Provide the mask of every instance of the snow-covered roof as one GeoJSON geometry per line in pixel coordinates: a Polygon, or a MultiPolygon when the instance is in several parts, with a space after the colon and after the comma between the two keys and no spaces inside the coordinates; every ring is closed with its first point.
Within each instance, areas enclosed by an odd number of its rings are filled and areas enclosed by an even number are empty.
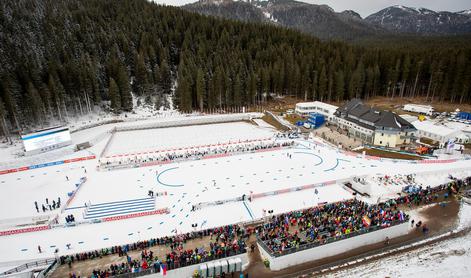
{"type": "Polygon", "coordinates": [[[302,108],[311,107],[316,106],[314,107],[319,107],[330,110],[337,110],[338,107],[337,106],[322,102],[318,101],[314,101],[316,102],[307,102],[297,103],[296,106],[302,108]]]}
{"type": "Polygon", "coordinates": [[[398,115],[402,118],[407,121],[411,123],[417,120],[418,119],[417,116],[415,116],[407,114],[401,114],[403,115],[398,115]]]}
{"type": "Polygon", "coordinates": [[[429,108],[433,109],[433,106],[428,105],[414,104],[405,104],[404,107],[418,107],[422,108],[431,109],[429,108]]]}
{"type": "Polygon", "coordinates": [[[417,130],[428,132],[439,136],[448,136],[452,135],[456,133],[460,133],[460,131],[458,130],[453,129],[443,125],[433,123],[432,121],[420,121],[419,120],[412,122],[412,123],[417,130]]]}
{"type": "Polygon", "coordinates": [[[464,123],[460,122],[448,121],[450,122],[446,122],[446,126],[453,129],[458,130],[460,130],[466,133],[471,133],[471,125],[464,123]]]}

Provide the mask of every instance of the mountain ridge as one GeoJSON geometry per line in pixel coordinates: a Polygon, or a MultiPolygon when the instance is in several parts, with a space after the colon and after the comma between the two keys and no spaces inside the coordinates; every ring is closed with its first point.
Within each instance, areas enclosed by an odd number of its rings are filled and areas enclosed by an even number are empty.
{"type": "Polygon", "coordinates": [[[459,35],[471,33],[471,9],[457,12],[442,11],[438,12],[425,8],[417,8],[398,5],[388,7],[363,18],[353,10],[348,10],[337,12],[327,5],[319,5],[291,0],[242,1],[224,0],[202,0],[197,2],[185,5],[184,9],[206,15],[220,17],[249,22],[268,23],[298,30],[312,35],[322,39],[356,40],[360,38],[382,35],[407,34],[427,36],[434,35],[459,35]]]}

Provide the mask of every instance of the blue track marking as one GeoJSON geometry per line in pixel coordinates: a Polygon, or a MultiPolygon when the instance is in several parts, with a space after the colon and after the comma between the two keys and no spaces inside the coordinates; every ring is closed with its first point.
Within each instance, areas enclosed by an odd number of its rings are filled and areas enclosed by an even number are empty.
{"type": "Polygon", "coordinates": [[[254,217],[251,211],[247,205],[245,201],[243,201],[243,203],[252,220],[254,219],[254,217]]]}
{"type": "Polygon", "coordinates": [[[316,157],[321,161],[313,166],[317,166],[323,163],[323,158],[320,156],[316,154],[308,152],[293,152],[296,154],[304,154],[311,155],[316,157]]]}
{"type": "Polygon", "coordinates": [[[162,185],[170,187],[181,187],[185,185],[183,184],[168,184],[161,181],[160,178],[162,174],[168,171],[177,169],[180,167],[172,167],[174,168],[170,168],[162,171],[157,175],[157,182],[161,184],[162,185]]]}
{"type": "Polygon", "coordinates": [[[338,166],[340,161],[349,162],[350,162],[349,160],[339,159],[337,157],[336,162],[336,163],[333,167],[323,171],[326,171],[324,172],[335,170],[338,166]]]}

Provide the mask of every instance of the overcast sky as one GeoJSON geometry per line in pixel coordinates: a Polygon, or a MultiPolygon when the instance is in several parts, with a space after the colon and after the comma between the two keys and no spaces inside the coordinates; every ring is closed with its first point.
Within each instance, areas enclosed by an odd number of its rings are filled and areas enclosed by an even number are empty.
{"type": "MultiPolygon", "coordinates": [[[[299,1],[317,4],[326,4],[333,8],[337,12],[349,9],[358,12],[363,18],[386,7],[396,5],[402,5],[412,7],[422,7],[437,11],[459,11],[469,9],[471,9],[471,0],[297,0],[299,1]]],[[[158,3],[176,6],[194,2],[198,0],[150,0],[158,3]]]]}

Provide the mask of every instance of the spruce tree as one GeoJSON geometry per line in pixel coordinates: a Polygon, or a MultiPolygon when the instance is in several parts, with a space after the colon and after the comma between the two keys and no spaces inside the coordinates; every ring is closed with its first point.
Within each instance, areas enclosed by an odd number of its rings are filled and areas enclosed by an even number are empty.
{"type": "Polygon", "coordinates": [[[111,108],[112,108],[114,112],[118,112],[121,108],[121,99],[119,94],[119,90],[118,86],[116,82],[113,78],[110,78],[108,90],[108,95],[111,102],[111,108]]]}

